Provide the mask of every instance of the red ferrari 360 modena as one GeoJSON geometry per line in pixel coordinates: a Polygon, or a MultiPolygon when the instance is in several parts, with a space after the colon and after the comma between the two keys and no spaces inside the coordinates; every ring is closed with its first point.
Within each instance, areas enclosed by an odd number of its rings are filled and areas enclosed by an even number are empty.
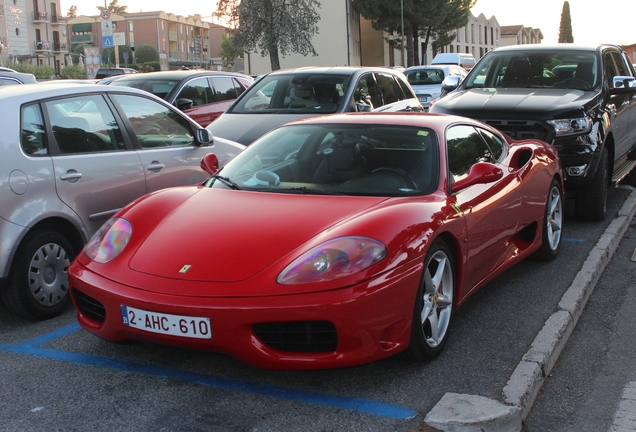
{"type": "Polygon", "coordinates": [[[315,369],[357,365],[401,353],[418,362],[438,356],[447,341],[453,310],[492,278],[529,255],[551,260],[559,250],[563,217],[563,188],[560,163],[554,148],[538,140],[514,141],[485,124],[462,117],[403,113],[363,113],[314,118],[285,125],[261,137],[220,170],[214,154],[205,157],[201,164],[212,176],[202,185],[168,189],[147,195],[124,208],[100,229],[69,268],[70,287],[81,327],[110,342],[134,339],[229,354],[253,366],[271,369],[315,369]]]}

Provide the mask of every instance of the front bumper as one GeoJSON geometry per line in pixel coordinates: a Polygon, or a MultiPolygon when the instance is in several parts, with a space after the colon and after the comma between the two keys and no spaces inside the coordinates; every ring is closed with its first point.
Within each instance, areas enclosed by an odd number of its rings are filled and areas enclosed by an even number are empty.
{"type": "Polygon", "coordinates": [[[136,339],[191,349],[219,352],[233,356],[250,365],[266,369],[319,369],[352,366],[378,360],[395,354],[408,346],[415,298],[422,270],[421,263],[406,264],[394,271],[357,285],[329,291],[294,295],[251,297],[193,297],[159,294],[114,282],[87,269],[76,261],[68,270],[72,297],[78,311],[78,321],[84,329],[103,339],[114,342],[130,339],[136,339]],[[269,323],[311,322],[331,322],[337,334],[337,348],[328,352],[291,352],[274,349],[258,336],[253,326],[269,323]],[[124,325],[121,312],[121,305],[159,313],[197,317],[209,317],[212,329],[212,339],[198,339],[153,333],[124,325]],[[103,307],[103,318],[95,319],[95,315],[85,303],[85,296],[103,307]]]}

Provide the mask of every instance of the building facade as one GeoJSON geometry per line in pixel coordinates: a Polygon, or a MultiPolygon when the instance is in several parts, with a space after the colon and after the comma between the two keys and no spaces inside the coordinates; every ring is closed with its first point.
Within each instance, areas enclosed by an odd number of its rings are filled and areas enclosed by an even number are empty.
{"type": "Polygon", "coordinates": [[[34,65],[47,65],[53,67],[58,74],[64,63],[64,59],[67,52],[66,29],[66,18],[60,13],[60,0],[0,0],[0,42],[2,49],[0,53],[0,63],[5,64],[11,62],[16,63],[20,62],[34,65]]]}
{"type": "Polygon", "coordinates": [[[530,44],[541,43],[543,36],[540,29],[536,29],[529,27],[525,27],[521,25],[513,25],[511,26],[505,26],[501,27],[501,36],[499,45],[502,46],[513,45],[530,44]]]}

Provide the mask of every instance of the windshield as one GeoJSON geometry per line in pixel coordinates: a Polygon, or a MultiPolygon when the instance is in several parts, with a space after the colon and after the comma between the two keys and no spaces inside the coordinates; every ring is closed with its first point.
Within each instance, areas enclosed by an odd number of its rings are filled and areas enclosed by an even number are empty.
{"type": "Polygon", "coordinates": [[[143,80],[137,79],[133,80],[117,79],[110,84],[113,85],[131,87],[144,90],[157,96],[165,100],[167,96],[179,82],[179,80],[153,79],[143,80]]]}
{"type": "Polygon", "coordinates": [[[490,53],[483,58],[467,77],[465,81],[465,88],[551,88],[589,90],[599,85],[599,66],[596,53],[577,51],[523,51],[517,50],[513,52],[490,53]]]}
{"type": "Polygon", "coordinates": [[[350,77],[349,75],[314,74],[305,73],[301,74],[288,73],[290,74],[278,74],[266,76],[248,88],[245,95],[228,111],[232,113],[262,114],[271,113],[335,113],[344,100],[344,96],[350,77]]]}
{"type": "Polygon", "coordinates": [[[273,131],[249,146],[206,183],[210,187],[241,189],[285,193],[367,195],[380,196],[394,196],[431,193],[438,186],[439,166],[437,136],[431,129],[409,126],[357,124],[299,124],[284,126],[273,131]],[[224,177],[220,182],[218,176],[224,177]]]}
{"type": "Polygon", "coordinates": [[[424,85],[441,84],[445,76],[443,69],[435,68],[421,68],[423,69],[418,69],[406,71],[406,75],[407,79],[411,85],[424,85]]]}

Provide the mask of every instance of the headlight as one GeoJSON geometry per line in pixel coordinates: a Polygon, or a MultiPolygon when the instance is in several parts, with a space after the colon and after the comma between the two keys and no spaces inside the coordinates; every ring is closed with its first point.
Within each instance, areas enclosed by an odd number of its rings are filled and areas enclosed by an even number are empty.
{"type": "Polygon", "coordinates": [[[377,263],[387,256],[387,250],[385,245],[373,239],[362,237],[344,237],[325,242],[305,253],[295,260],[281,272],[277,279],[279,284],[298,284],[328,281],[347,276],[363,270],[377,263]]]}
{"type": "Polygon", "coordinates": [[[127,220],[119,218],[114,218],[107,221],[95,234],[85,247],[84,252],[90,259],[98,263],[107,263],[114,259],[124,248],[129,241],[132,231],[132,226],[127,220]]]}
{"type": "Polygon", "coordinates": [[[591,131],[592,125],[592,119],[588,117],[581,118],[567,119],[551,120],[547,122],[554,127],[557,137],[578,134],[587,133],[591,131]]]}

